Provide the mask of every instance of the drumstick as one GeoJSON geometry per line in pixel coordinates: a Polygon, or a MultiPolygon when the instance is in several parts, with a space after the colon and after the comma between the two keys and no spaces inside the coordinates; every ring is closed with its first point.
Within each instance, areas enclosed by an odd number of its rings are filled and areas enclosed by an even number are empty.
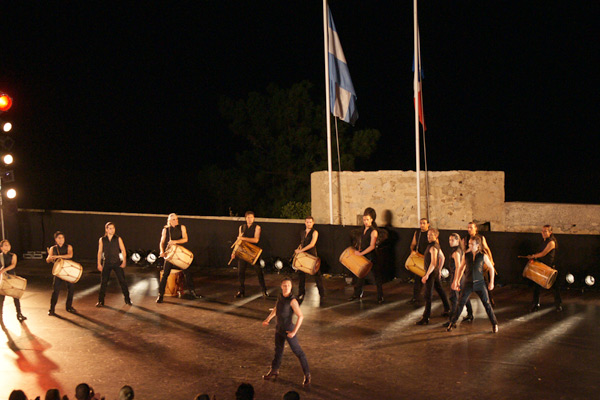
{"type": "Polygon", "coordinates": [[[519,254],[518,258],[529,258],[529,256],[520,256],[519,254]]]}

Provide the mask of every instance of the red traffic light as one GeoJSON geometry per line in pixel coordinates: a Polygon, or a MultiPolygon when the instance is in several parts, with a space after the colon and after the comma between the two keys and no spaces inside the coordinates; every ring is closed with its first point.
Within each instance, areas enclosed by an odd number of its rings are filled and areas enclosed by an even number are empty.
{"type": "Polygon", "coordinates": [[[4,93],[0,94],[0,112],[4,112],[9,110],[11,108],[12,104],[12,98],[8,95],[4,93]]]}

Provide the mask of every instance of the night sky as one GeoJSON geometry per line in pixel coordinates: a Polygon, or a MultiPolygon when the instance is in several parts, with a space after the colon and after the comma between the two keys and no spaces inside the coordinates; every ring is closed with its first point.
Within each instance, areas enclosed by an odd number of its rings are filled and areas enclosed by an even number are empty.
{"type": "MultiPolygon", "coordinates": [[[[14,97],[14,107],[1,117],[13,122],[16,188],[20,208],[62,209],[160,213],[203,214],[203,198],[197,184],[201,167],[208,164],[228,165],[239,146],[218,110],[219,97],[246,98],[250,91],[263,91],[271,81],[285,88],[306,79],[314,83],[317,96],[324,92],[322,3],[318,1],[289,1],[13,2],[1,6],[0,89],[14,97]]],[[[510,2],[422,1],[419,12],[429,170],[497,170],[506,171],[506,200],[599,204],[598,133],[599,5],[597,1],[510,2]]],[[[412,1],[337,1],[329,2],[358,96],[359,117],[356,128],[378,128],[382,134],[376,154],[356,167],[362,170],[415,170],[412,92],[412,1]]]]}

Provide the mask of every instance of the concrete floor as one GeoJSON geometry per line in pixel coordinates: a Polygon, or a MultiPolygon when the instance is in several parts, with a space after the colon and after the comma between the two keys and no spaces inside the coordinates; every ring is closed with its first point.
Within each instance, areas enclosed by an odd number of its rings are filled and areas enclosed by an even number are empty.
{"type": "MultiPolygon", "coordinates": [[[[126,273],[134,306],[125,306],[115,276],[111,277],[105,308],[95,309],[100,278],[93,265],[84,265],[86,271],[76,286],[75,306],[78,315],[64,312],[65,290],[61,293],[56,317],[47,316],[51,291],[51,268],[41,261],[21,261],[17,268],[18,273],[28,279],[27,290],[21,301],[27,321],[20,325],[16,319],[12,299],[5,301],[0,352],[0,399],[5,399],[14,388],[21,388],[32,399],[54,386],[73,399],[77,383],[86,382],[108,399],[116,399],[120,387],[129,383],[135,390],[137,399],[193,399],[197,393],[207,393],[219,399],[231,399],[241,381],[254,385],[257,399],[279,399],[289,390],[299,391],[302,399],[522,399],[600,399],[600,292],[563,291],[564,312],[554,312],[550,291],[543,294],[541,311],[528,313],[532,290],[524,286],[495,289],[496,309],[500,331],[494,334],[479,300],[474,301],[476,320],[472,323],[463,323],[451,334],[442,329],[441,302],[435,301],[430,326],[415,326],[424,308],[409,304],[413,286],[395,281],[384,285],[386,304],[377,305],[373,286],[368,286],[363,302],[345,302],[351,291],[342,278],[325,279],[327,297],[320,302],[313,280],[309,277],[307,298],[302,305],[305,320],[298,337],[310,363],[313,379],[310,389],[301,388],[302,372],[298,361],[287,347],[277,382],[265,382],[260,377],[268,370],[273,354],[274,320],[268,328],[260,325],[276,301],[260,297],[257,280],[252,270],[247,275],[247,297],[241,300],[232,298],[237,288],[237,272],[229,268],[195,270],[196,287],[206,298],[199,300],[167,298],[164,304],[156,304],[157,280],[152,270],[128,266],[126,273]]],[[[265,277],[272,293],[279,293],[280,275],[270,274],[265,277]]]]}

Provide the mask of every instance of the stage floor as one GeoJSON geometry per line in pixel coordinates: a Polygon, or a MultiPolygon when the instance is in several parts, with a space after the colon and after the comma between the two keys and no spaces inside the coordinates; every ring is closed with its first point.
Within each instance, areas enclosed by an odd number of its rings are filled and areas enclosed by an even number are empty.
{"type": "MultiPolygon", "coordinates": [[[[128,383],[135,389],[136,399],[193,399],[197,393],[207,393],[219,399],[231,399],[241,381],[254,385],[257,399],[279,399],[289,390],[297,390],[303,399],[521,399],[587,399],[600,398],[600,293],[596,291],[563,290],[564,312],[554,312],[551,292],[543,292],[541,311],[528,313],[532,289],[525,287],[502,287],[494,291],[500,333],[494,334],[480,302],[474,294],[475,322],[461,324],[450,334],[443,329],[442,306],[436,294],[430,326],[416,326],[424,308],[409,304],[413,285],[393,281],[384,285],[386,303],[377,305],[374,286],[367,286],[363,301],[350,303],[345,300],[353,292],[342,278],[325,279],[327,298],[320,300],[312,278],[307,279],[307,297],[302,305],[305,321],[299,333],[299,341],[309,360],[313,381],[309,389],[302,388],[302,371],[298,361],[287,346],[277,382],[263,381],[261,377],[268,370],[273,356],[275,321],[267,328],[260,325],[275,303],[275,298],[262,299],[254,271],[247,271],[247,298],[233,299],[237,288],[237,271],[229,268],[195,269],[196,288],[206,298],[198,300],[166,298],[163,304],[155,304],[158,284],[154,270],[130,267],[126,270],[133,306],[125,306],[115,276],[111,277],[104,308],[95,308],[100,277],[93,265],[84,264],[86,272],[76,287],[74,306],[79,312],[71,315],[64,310],[66,288],[61,294],[57,308],[58,317],[48,316],[52,279],[49,266],[41,260],[19,262],[17,273],[28,279],[27,291],[21,300],[23,312],[29,319],[20,325],[16,319],[12,298],[5,300],[0,351],[0,398],[5,399],[14,388],[23,389],[31,399],[56,386],[73,400],[75,385],[84,381],[109,400],[117,398],[119,388],[128,383]]],[[[278,294],[281,275],[267,274],[266,281],[271,293],[278,294]]]]}

